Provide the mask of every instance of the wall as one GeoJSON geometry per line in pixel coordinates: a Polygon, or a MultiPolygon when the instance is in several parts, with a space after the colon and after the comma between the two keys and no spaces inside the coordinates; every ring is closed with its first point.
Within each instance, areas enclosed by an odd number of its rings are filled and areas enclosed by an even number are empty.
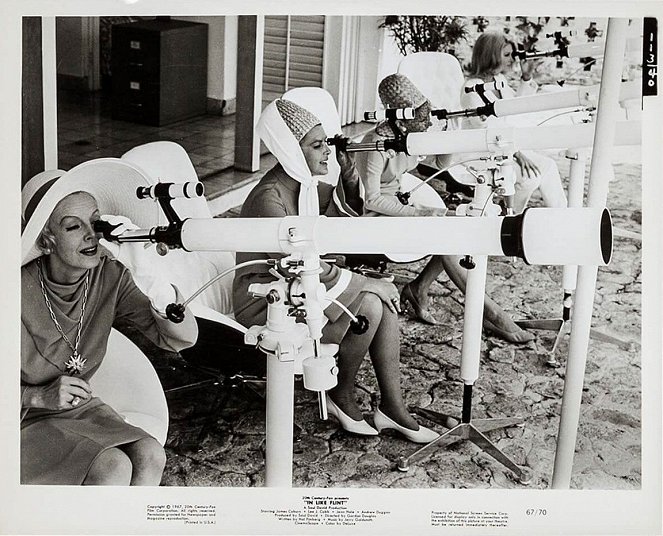
{"type": "Polygon", "coordinates": [[[237,16],[199,16],[183,17],[178,16],[173,18],[208,24],[208,86],[207,91],[208,99],[208,108],[210,112],[217,111],[223,107],[225,100],[225,107],[223,113],[233,113],[236,96],[237,71],[237,16]]]}
{"type": "Polygon", "coordinates": [[[82,52],[83,42],[83,26],[81,17],[56,17],[56,24],[57,39],[56,43],[57,63],[57,73],[63,75],[77,77],[82,77],[86,75],[85,70],[85,66],[82,60],[83,56],[82,52]]]}
{"type": "MultiPolygon", "coordinates": [[[[236,97],[237,69],[237,16],[197,16],[193,17],[174,17],[179,19],[205,23],[209,25],[208,97],[213,105],[220,107],[222,102],[226,101],[226,112],[234,111],[234,101],[236,97]]],[[[56,21],[57,27],[57,70],[60,80],[67,79],[84,79],[87,75],[85,58],[93,51],[83,51],[84,47],[88,46],[84,35],[85,21],[80,17],[58,17],[56,21]]],[[[90,43],[90,46],[97,46],[97,43],[90,43]]]]}

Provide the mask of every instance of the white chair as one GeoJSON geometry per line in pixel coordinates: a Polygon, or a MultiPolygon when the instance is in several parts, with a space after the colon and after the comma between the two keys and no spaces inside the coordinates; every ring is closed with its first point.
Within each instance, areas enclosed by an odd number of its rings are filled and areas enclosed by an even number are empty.
{"type": "MultiPolygon", "coordinates": [[[[445,109],[449,111],[457,111],[461,109],[460,102],[460,97],[464,82],[464,76],[459,61],[453,55],[442,52],[418,52],[406,56],[399,62],[398,73],[406,75],[431,103],[433,109],[445,109]]],[[[452,119],[449,123],[449,129],[460,129],[460,119],[452,119]]]]}
{"type": "Polygon", "coordinates": [[[129,423],[146,431],[164,446],[166,440],[169,420],[168,408],[162,386],[154,368],[140,349],[121,333],[113,329],[109,337],[106,354],[102,363],[90,381],[93,394],[110,406],[129,423]]]}
{"type": "MultiPolygon", "coordinates": [[[[406,56],[399,63],[398,72],[408,77],[414,84],[429,100],[433,109],[445,109],[449,111],[458,111],[462,109],[461,102],[461,94],[463,90],[465,79],[462,68],[457,58],[450,54],[442,52],[418,52],[406,56]]],[[[459,183],[467,186],[475,184],[475,178],[465,170],[464,166],[456,165],[447,170],[453,179],[459,183]]],[[[442,129],[457,130],[461,129],[461,118],[453,118],[445,122],[433,117],[430,130],[434,131],[442,129]]],[[[427,189],[420,193],[431,199],[432,194],[427,189]]],[[[469,193],[466,188],[461,188],[465,193],[469,193]]]]}

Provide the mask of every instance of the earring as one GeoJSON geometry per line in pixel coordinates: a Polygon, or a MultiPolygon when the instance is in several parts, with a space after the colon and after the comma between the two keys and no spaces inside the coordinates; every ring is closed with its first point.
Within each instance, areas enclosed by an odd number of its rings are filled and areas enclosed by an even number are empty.
{"type": "Polygon", "coordinates": [[[52,251],[50,248],[46,247],[42,249],[42,253],[45,255],[49,255],[53,252],[52,251]]]}

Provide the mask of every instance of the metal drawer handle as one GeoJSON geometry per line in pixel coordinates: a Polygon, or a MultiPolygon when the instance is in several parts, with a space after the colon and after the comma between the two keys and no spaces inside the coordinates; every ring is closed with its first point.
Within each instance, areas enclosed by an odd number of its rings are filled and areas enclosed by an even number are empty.
{"type": "Polygon", "coordinates": [[[135,62],[129,62],[129,65],[132,66],[142,67],[143,65],[143,63],[135,62]]]}
{"type": "Polygon", "coordinates": [[[131,81],[129,84],[131,90],[139,90],[141,89],[140,84],[140,82],[131,81]]]}
{"type": "Polygon", "coordinates": [[[130,48],[133,49],[141,49],[141,41],[137,40],[130,40],[130,48]]]}

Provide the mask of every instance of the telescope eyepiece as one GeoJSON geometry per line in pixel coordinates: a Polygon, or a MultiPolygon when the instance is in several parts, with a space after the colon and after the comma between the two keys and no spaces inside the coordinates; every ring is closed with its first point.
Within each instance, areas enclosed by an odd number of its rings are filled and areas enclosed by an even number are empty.
{"type": "Polygon", "coordinates": [[[415,118],[415,108],[390,108],[385,110],[369,111],[364,113],[364,120],[369,121],[376,121],[388,119],[397,120],[395,119],[406,120],[410,120],[415,118]]]}
{"type": "Polygon", "coordinates": [[[202,197],[204,194],[204,187],[202,183],[195,181],[180,183],[160,183],[150,186],[141,186],[137,188],[136,195],[139,199],[143,199],[147,198],[156,199],[162,198],[166,199],[185,198],[191,198],[202,197]]]}
{"type": "Polygon", "coordinates": [[[100,219],[93,222],[93,229],[96,234],[101,234],[105,240],[116,240],[116,237],[112,236],[112,231],[120,225],[114,225],[104,220],[100,219]]]}

